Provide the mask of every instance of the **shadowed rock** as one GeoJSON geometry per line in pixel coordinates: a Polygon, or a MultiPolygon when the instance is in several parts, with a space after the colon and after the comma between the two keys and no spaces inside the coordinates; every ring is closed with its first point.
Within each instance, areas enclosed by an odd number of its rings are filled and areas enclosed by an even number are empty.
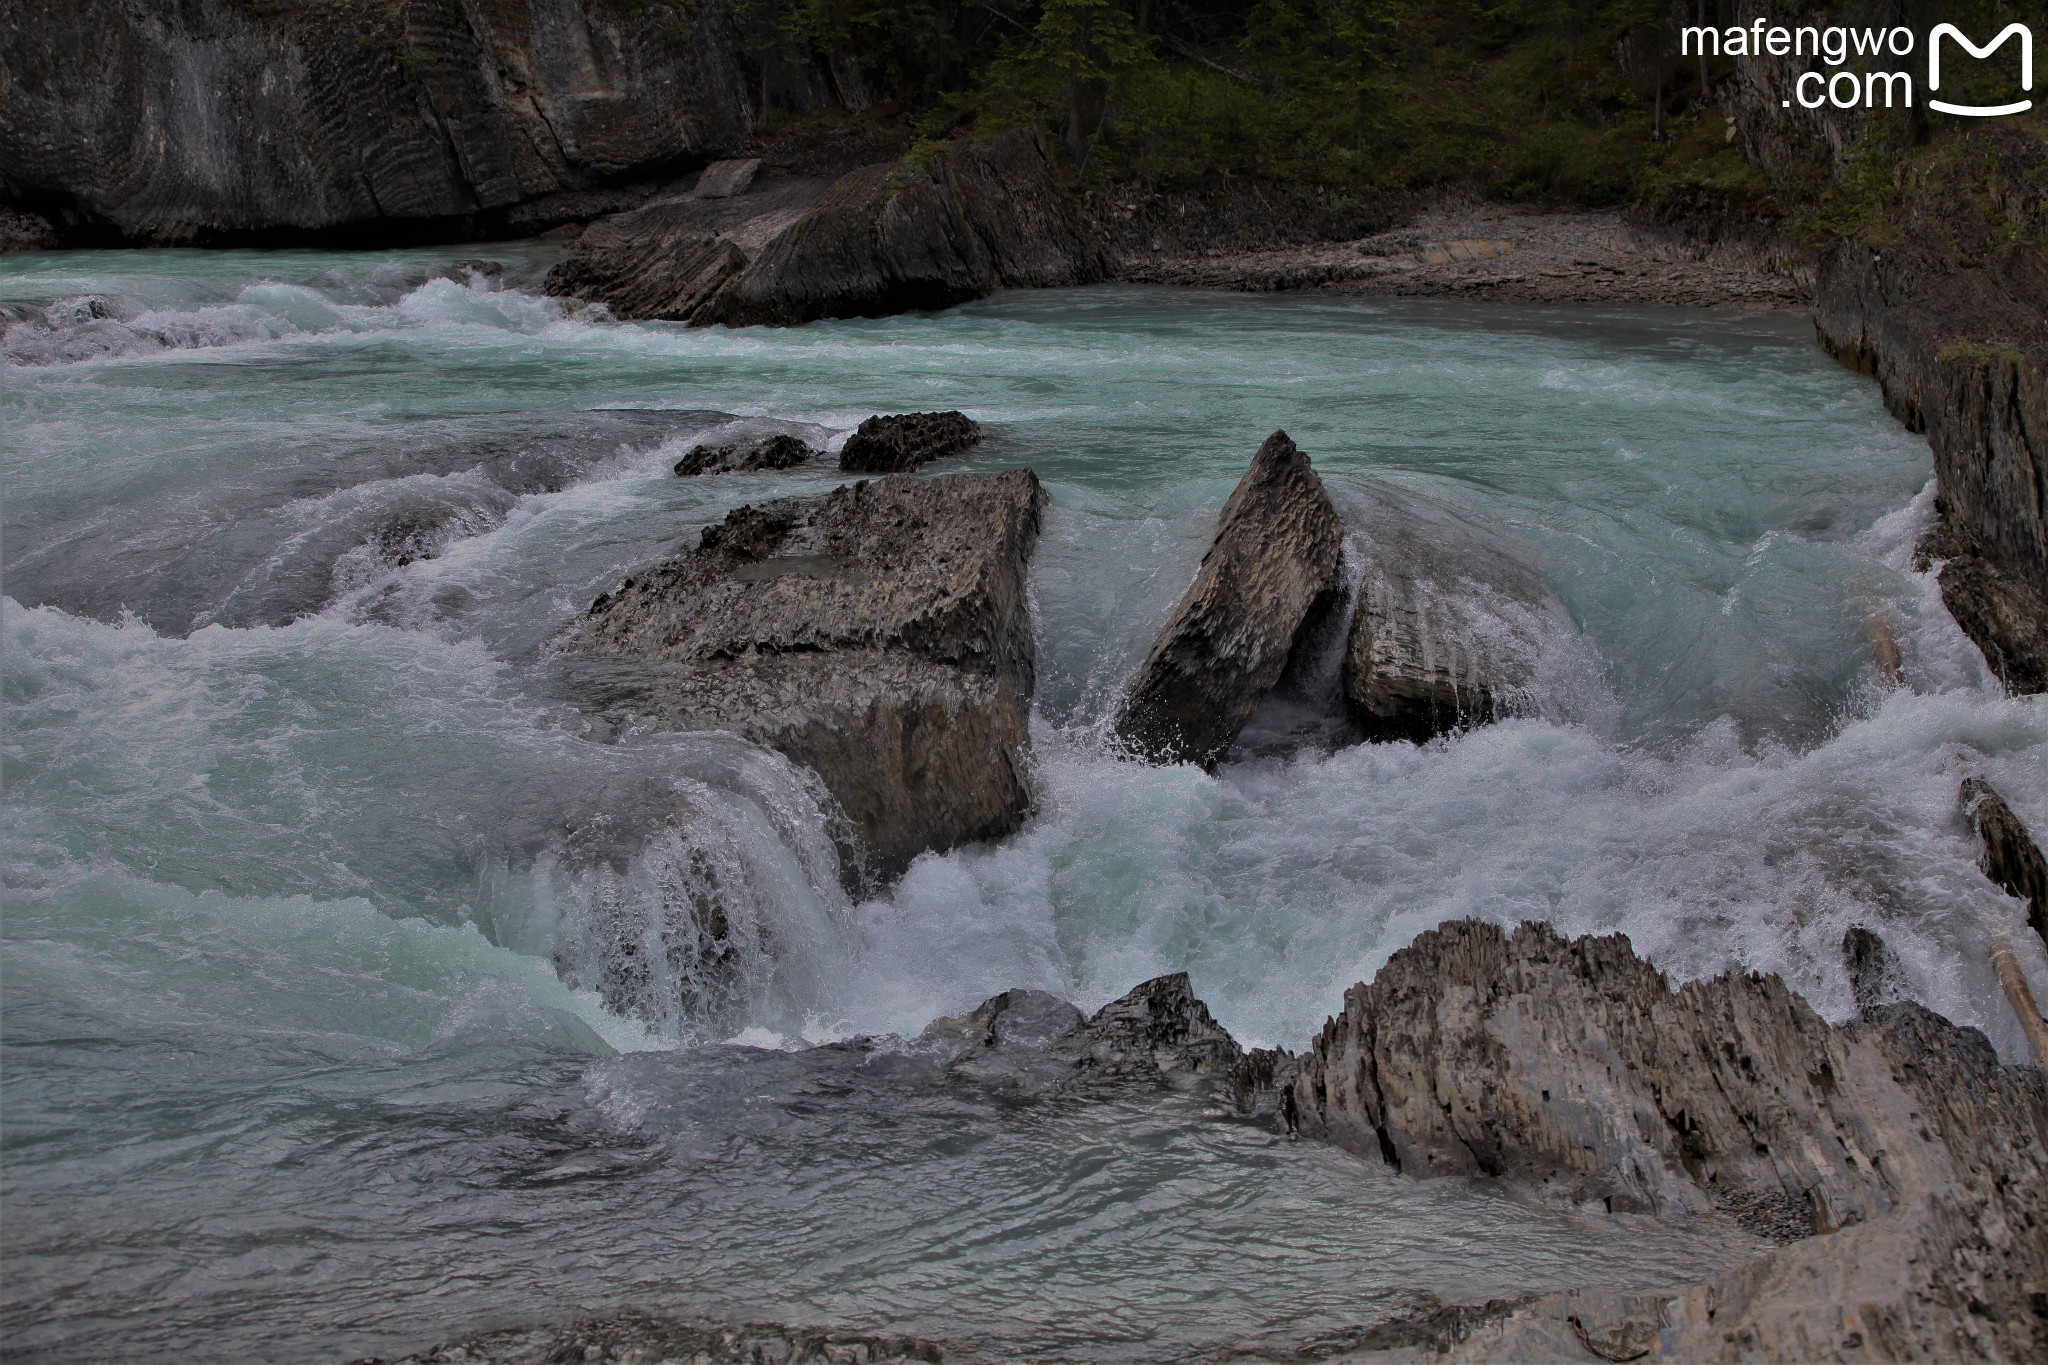
{"type": "Polygon", "coordinates": [[[962,141],[919,164],[885,163],[854,170],[835,183],[797,223],[771,242],[697,320],[733,325],[794,325],[825,317],[884,316],[905,311],[948,307],[1008,287],[1040,287],[1081,283],[1103,276],[1108,266],[1072,195],[1060,184],[1044,144],[1034,132],[1005,132],[981,144],[962,141]]]}
{"type": "Polygon", "coordinates": [[[981,427],[958,411],[873,416],[863,422],[841,449],[840,470],[863,473],[901,473],[911,471],[931,461],[963,452],[981,440],[981,427]]]}
{"type": "Polygon", "coordinates": [[[799,439],[783,432],[755,439],[700,446],[692,450],[676,463],[673,470],[677,476],[688,477],[708,474],[787,469],[804,463],[820,453],[799,439]]]}
{"type": "Polygon", "coordinates": [[[988,475],[885,479],[842,487],[825,497],[742,507],[703,534],[698,548],[625,580],[564,637],[562,648],[584,697],[626,723],[674,729],[728,729],[776,749],[816,772],[852,824],[848,865],[893,878],[920,852],[998,836],[1017,828],[1029,803],[1022,770],[1033,660],[1024,596],[1025,565],[1036,536],[1043,493],[1030,470],[988,475]]]}
{"type": "Polygon", "coordinates": [[[242,0],[21,0],[0,13],[0,43],[9,77],[0,146],[10,200],[49,204],[68,245],[108,241],[188,243],[250,233],[320,234],[345,240],[512,235],[637,204],[673,167],[744,145],[752,127],[749,78],[728,24],[681,24],[683,6],[566,0],[546,5],[253,4],[242,0]]]}
{"type": "Polygon", "coordinates": [[[1497,926],[1457,921],[1421,936],[1358,987],[1300,1062],[1293,1086],[1301,1131],[1392,1162],[1410,1174],[1487,1175],[1569,1200],[1666,1213],[1730,1210],[1765,1232],[1796,1209],[1809,1235],[1705,1285],[1594,1306],[1596,1332],[1573,1343],[1574,1295],[1552,1295],[1513,1310],[1454,1350],[1452,1359],[1627,1358],[1649,1341],[1676,1358],[1719,1358],[1806,1359],[1813,1341],[1880,1340],[1880,1358],[1943,1358],[1966,1333],[1988,1359],[2035,1359],[2046,1342],[2034,1302],[2048,1265],[2048,1082],[2033,1068],[2003,1067],[1984,1038],[1909,1003],[1877,1007],[1862,1023],[1831,1027],[1773,976],[1727,975],[1674,990],[1618,936],[1566,941],[1546,926],[1526,923],[1512,938],[1497,926]],[[1624,1356],[1600,1346],[1634,1343],[1624,1356]]]}
{"type": "Polygon", "coordinates": [[[1896,1003],[1907,998],[1907,986],[1903,964],[1880,936],[1863,926],[1855,926],[1846,931],[1842,947],[1845,965],[1850,977],[1853,995],[1860,1013],[1866,1016],[1883,1006],[1896,1003]]]}
{"type": "Polygon", "coordinates": [[[1342,530],[1335,508],[1310,464],[1284,432],[1275,431],[1263,444],[1223,511],[1216,536],[1192,584],[1143,663],[1115,730],[1129,748],[1156,761],[1189,761],[1211,766],[1225,753],[1278,680],[1298,642],[1336,598],[1342,530]]]}
{"type": "Polygon", "coordinates": [[[1014,990],[995,996],[965,1015],[935,1020],[919,1038],[920,1046],[950,1054],[946,1064],[954,1071],[981,1079],[1010,1081],[1035,1089],[1118,1082],[1162,1082],[1181,1090],[1232,1086],[1245,1053],[1194,995],[1185,972],[1150,979],[1088,1017],[1067,1001],[1040,990],[1014,990]]]}
{"type": "Polygon", "coordinates": [[[2029,923],[2043,940],[2048,942],[2048,862],[2026,828],[2002,797],[1984,780],[1970,777],[1962,783],[1961,801],[1984,847],[1983,865],[1988,875],[2009,893],[2027,903],[2029,923]]]}
{"type": "Polygon", "coordinates": [[[578,243],[578,253],[555,265],[546,278],[546,293],[603,302],[618,318],[687,321],[746,266],[746,256],[734,243],[703,228],[684,205],[659,205],[604,220],[587,229],[578,243]]]}

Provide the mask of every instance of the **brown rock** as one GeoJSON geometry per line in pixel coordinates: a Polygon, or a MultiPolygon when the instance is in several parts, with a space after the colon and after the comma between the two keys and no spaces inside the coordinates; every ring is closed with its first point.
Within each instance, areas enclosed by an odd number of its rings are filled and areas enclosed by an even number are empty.
{"type": "Polygon", "coordinates": [[[746,256],[734,243],[703,228],[686,206],[657,205],[595,223],[578,242],[578,253],[557,264],[548,274],[545,290],[551,295],[581,298],[605,304],[618,318],[686,321],[746,266],[746,256]]]}
{"type": "Polygon", "coordinates": [[[903,474],[934,460],[964,452],[982,439],[980,426],[957,411],[870,417],[849,437],[840,454],[840,469],[846,472],[903,474]]]}
{"type": "Polygon", "coordinates": [[[1282,674],[1298,642],[1337,598],[1342,529],[1335,509],[1310,463],[1283,431],[1266,439],[1223,511],[1216,536],[1192,584],[1146,658],[1116,726],[1118,737],[1133,750],[1156,761],[1190,761],[1210,766],[1222,757],[1282,674]]]}

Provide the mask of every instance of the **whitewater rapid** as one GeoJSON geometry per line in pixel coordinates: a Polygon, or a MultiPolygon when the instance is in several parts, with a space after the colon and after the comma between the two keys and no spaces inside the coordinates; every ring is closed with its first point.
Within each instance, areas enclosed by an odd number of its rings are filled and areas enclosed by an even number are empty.
{"type": "Polygon", "coordinates": [[[826,1073],[785,1049],[862,1034],[906,1034],[1010,986],[1041,986],[1090,1007],[1177,969],[1242,1041],[1294,1047],[1413,934],[1459,915],[1626,935],[1672,977],[1773,970],[1832,1019],[1851,1014],[1841,935],[1867,923],[1901,954],[1914,996],[2014,1055],[2023,1045],[1984,954],[1989,935],[2021,933],[2018,905],[1984,880],[1955,796],[1964,775],[1986,775],[2034,828],[2048,827],[2048,706],[2002,695],[1911,555],[1931,517],[1930,454],[1790,316],[1217,296],[1121,287],[1005,296],[935,315],[736,332],[625,324],[539,296],[545,249],[517,247],[486,273],[439,253],[76,253],[5,261],[5,652],[8,1331],[32,1353],[168,1356],[215,1341],[300,1359],[412,1344],[539,1307],[663,1305],[975,1334],[1002,1351],[1178,1352],[1335,1332],[1415,1290],[1469,1294],[1664,1275],[1745,1249],[1438,1188],[1156,1104],[1018,1115],[985,1097],[911,1095],[826,1073]],[[1032,820],[1010,839],[926,858],[872,900],[844,892],[816,779],[728,735],[616,735],[555,685],[546,645],[596,595],[744,502],[835,487],[830,468],[677,480],[668,468],[699,439],[780,429],[832,447],[869,413],[959,407],[991,432],[958,469],[1035,468],[1052,495],[1030,580],[1039,658],[1032,820]],[[1277,426],[1303,446],[1352,524],[1396,495],[1438,508],[1535,573],[1561,608],[1521,717],[1442,741],[1271,754],[1205,772],[1122,761],[1103,734],[1116,694],[1188,580],[1250,451],[1277,426]],[[740,969],[715,980],[653,968],[627,1009],[590,989],[604,954],[713,884],[727,889],[740,969]],[[1899,639],[1909,687],[1885,688],[1871,662],[1873,621],[1899,639]]]}

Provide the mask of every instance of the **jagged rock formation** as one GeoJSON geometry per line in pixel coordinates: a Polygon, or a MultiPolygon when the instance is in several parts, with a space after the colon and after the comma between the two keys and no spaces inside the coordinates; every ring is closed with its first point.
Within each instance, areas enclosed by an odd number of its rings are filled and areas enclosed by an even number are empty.
{"type": "Polygon", "coordinates": [[[693,321],[745,325],[794,325],[820,318],[870,316],[948,307],[1004,288],[1072,285],[1103,277],[1109,267],[1073,196],[1063,187],[1040,135],[1017,129],[980,144],[958,142],[919,165],[889,162],[854,170],[835,183],[800,220],[776,238],[693,321]]]}
{"type": "Polygon", "coordinates": [[[777,433],[756,439],[701,445],[693,449],[675,464],[673,472],[680,477],[733,472],[750,472],[793,468],[814,458],[820,453],[799,439],[785,433],[777,433]]]}
{"type": "Polygon", "coordinates": [[[553,1365],[562,1361],[609,1362],[613,1365],[651,1365],[655,1362],[688,1361],[696,1365],[901,1365],[919,1362],[935,1365],[946,1358],[940,1343],[914,1337],[871,1335],[823,1328],[668,1318],[628,1314],[557,1326],[503,1329],[401,1358],[390,1365],[553,1365]]]}
{"type": "Polygon", "coordinates": [[[2023,823],[1991,785],[1980,778],[1967,778],[1961,786],[1961,802],[1983,845],[1985,872],[2010,894],[2027,903],[2029,923],[2043,940],[2048,943],[2048,861],[2023,823]]]}
{"type": "Polygon", "coordinates": [[[1541,649],[1541,623],[1562,620],[1537,575],[1502,549],[1499,528],[1477,525],[1469,514],[1416,494],[1388,487],[1375,489],[1356,517],[1365,563],[1345,655],[1343,686],[1353,721],[1367,740],[1405,739],[1419,742],[1465,725],[1482,724],[1516,711],[1534,675],[1541,649]]]}
{"type": "MultiPolygon", "coordinates": [[[[1946,143],[1897,181],[1897,193],[1862,238],[1841,241],[1822,252],[1814,271],[1815,321],[1822,343],[1843,362],[1876,377],[1888,408],[1913,431],[1926,433],[1935,457],[1940,525],[1921,547],[1924,559],[1940,563],[1943,601],[2011,691],[2048,691],[2048,258],[2035,243],[2048,211],[2048,141],[2015,119],[1966,128],[1940,127],[1946,143]]],[[[1881,112],[1800,109],[1791,86],[1802,65],[1776,58],[1740,59],[1726,98],[1747,149],[1791,196],[1810,196],[1813,163],[1844,169],[1851,149],[1887,116],[1881,112]]]]}
{"type": "Polygon", "coordinates": [[[841,471],[865,473],[907,473],[933,460],[958,454],[974,446],[982,437],[980,426],[957,411],[870,417],[860,425],[842,448],[840,462],[841,471]]]}
{"type": "Polygon", "coordinates": [[[1309,462],[1284,432],[1276,431],[1263,443],[1223,511],[1216,536],[1193,581],[1144,662],[1116,724],[1116,735],[1131,749],[1156,761],[1189,761],[1211,766],[1227,751],[1282,674],[1297,644],[1337,599],[1342,529],[1336,510],[1309,462]]]}
{"type": "Polygon", "coordinates": [[[591,701],[629,723],[667,728],[728,729],[776,749],[815,771],[851,823],[848,868],[893,878],[920,852],[1002,835],[1018,827],[1027,808],[1025,707],[1035,676],[1024,589],[1025,566],[1037,534],[1043,490],[1029,469],[991,475],[891,478],[842,487],[826,497],[743,507],[704,532],[698,548],[628,579],[598,600],[562,642],[563,656],[591,701]]]}
{"type": "MultiPolygon", "coordinates": [[[[1301,1061],[1292,1088],[1300,1131],[1391,1161],[1410,1174],[1492,1175],[1558,1197],[1644,1211],[1731,1209],[1753,1221],[1797,1211],[1812,1233],[1707,1285],[1605,1306],[1612,1327],[1635,1332],[1629,1352],[1686,1358],[1771,1359],[2037,1358],[2048,1345],[2048,1325],[2034,1308],[2048,1265],[2048,1085],[2035,1069],[2002,1067],[1983,1037],[1908,1003],[1874,1008],[1862,1023],[1831,1027],[1773,977],[1725,976],[1672,989],[1620,936],[1566,941],[1545,925],[1525,924],[1512,938],[1496,926],[1460,921],[1423,935],[1357,988],[1301,1061]]],[[[1512,1310],[1458,1358],[1525,1358],[1553,1332],[1572,1340],[1565,1295],[1512,1310]]],[[[1606,1354],[1581,1332],[1586,1354],[1606,1354]]]]}
{"type": "Polygon", "coordinates": [[[649,188],[620,189],[635,180],[653,183],[743,145],[752,131],[745,71],[724,12],[655,0],[555,0],[390,4],[361,0],[251,4],[233,0],[21,0],[0,19],[0,202],[39,213],[73,242],[202,243],[261,234],[349,234],[356,240],[517,234],[639,203],[649,188]]]}
{"type": "Polygon", "coordinates": [[[1038,1089],[1130,1082],[1163,1083],[1179,1089],[1238,1087],[1246,1054],[1193,993],[1185,972],[1150,979],[1087,1018],[1072,1004],[1043,991],[1011,990],[989,999],[968,1014],[934,1021],[917,1040],[922,1048],[940,1051],[949,1070],[980,1079],[1010,1082],[1038,1089]]]}

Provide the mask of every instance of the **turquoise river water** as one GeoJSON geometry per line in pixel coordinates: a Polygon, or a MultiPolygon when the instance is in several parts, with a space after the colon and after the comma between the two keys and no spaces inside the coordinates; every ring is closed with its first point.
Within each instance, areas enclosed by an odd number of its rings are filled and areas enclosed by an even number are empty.
{"type": "Polygon", "coordinates": [[[2048,698],[2004,698],[1910,556],[1931,514],[1931,457],[1792,315],[1256,297],[1126,288],[1011,294],[939,314],[744,332],[619,323],[538,296],[539,248],[505,247],[501,277],[450,268],[456,253],[70,252],[0,261],[4,422],[4,1279],[0,1354],[29,1360],[352,1359],[500,1325],[623,1307],[926,1332],[999,1356],[1159,1360],[1323,1349],[1426,1292],[1460,1299],[1580,1284],[1674,1284],[1755,1251],[1736,1233],[1532,1206],[1465,1182],[1420,1182],[1173,1097],[1029,1100],[824,1061],[804,1044],[917,1030],[1009,986],[1041,986],[1090,1007],[1177,969],[1243,1041],[1301,1047],[1343,994],[1420,931],[1459,915],[1626,934],[1677,980],[1734,968],[1777,971],[1831,1018],[1851,1013],[1841,935],[1867,922],[1900,952],[1917,998],[2014,1052],[2022,1043],[1985,958],[2019,908],[1982,878],[1955,797],[1963,775],[1986,774],[2036,828],[2048,826],[2048,698]],[[1033,719],[1037,813],[1014,837],[921,860],[879,899],[848,899],[809,783],[775,756],[718,734],[607,738],[549,685],[546,644],[594,596],[745,501],[835,487],[830,469],[677,480],[672,462],[705,435],[782,428],[831,444],[871,412],[964,408],[990,437],[953,469],[1036,468],[1052,498],[1030,576],[1041,666],[1033,719]],[[1213,773],[1122,761],[1104,744],[1104,718],[1198,559],[1252,450],[1284,426],[1350,515],[1408,506],[1534,571],[1560,608],[1522,717],[1442,741],[1249,755],[1213,773]],[[738,1015],[693,1017],[687,981],[657,981],[623,1013],[586,988],[605,927],[677,898],[706,857],[745,895],[726,909],[745,950],[738,1015]],[[1878,686],[1870,622],[1898,637],[1909,688],[1878,686]]]}

